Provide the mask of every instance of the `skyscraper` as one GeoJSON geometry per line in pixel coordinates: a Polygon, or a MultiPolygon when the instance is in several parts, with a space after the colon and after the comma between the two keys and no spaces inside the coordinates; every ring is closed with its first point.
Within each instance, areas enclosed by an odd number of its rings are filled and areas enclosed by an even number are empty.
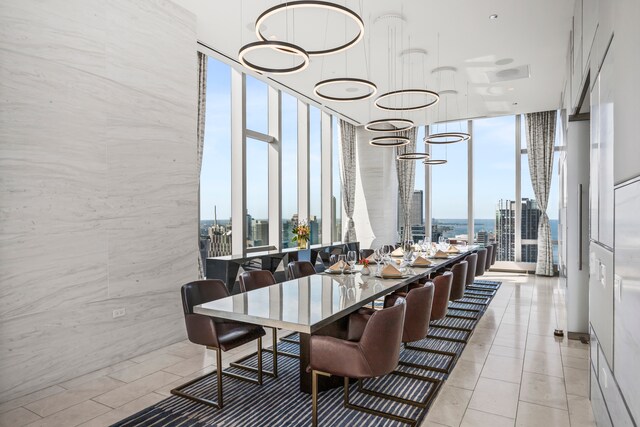
{"type": "Polygon", "coordinates": [[[537,256],[537,243],[526,243],[525,241],[537,240],[538,234],[538,224],[541,213],[534,199],[523,198],[521,201],[521,219],[520,230],[515,229],[516,208],[515,201],[507,200],[499,200],[496,210],[496,239],[498,243],[498,252],[497,259],[501,261],[515,261],[515,242],[516,232],[520,232],[522,241],[521,248],[521,260],[524,262],[536,262],[537,256]]]}
{"type": "Polygon", "coordinates": [[[412,195],[412,200],[410,218],[410,225],[424,225],[424,216],[423,211],[424,205],[423,190],[415,190],[412,195]]]}

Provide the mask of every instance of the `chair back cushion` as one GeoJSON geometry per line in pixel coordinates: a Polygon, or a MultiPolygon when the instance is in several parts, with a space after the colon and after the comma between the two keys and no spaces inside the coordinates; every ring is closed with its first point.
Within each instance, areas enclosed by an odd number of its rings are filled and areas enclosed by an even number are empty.
{"type": "Polygon", "coordinates": [[[312,263],[307,261],[293,261],[288,264],[289,279],[291,280],[308,276],[312,275],[316,273],[315,269],[312,263]]]}
{"type": "Polygon", "coordinates": [[[466,285],[467,277],[468,261],[460,261],[451,268],[451,272],[453,275],[450,297],[450,301],[454,301],[463,298],[466,285]]]}
{"type": "Polygon", "coordinates": [[[411,289],[406,296],[406,309],[402,340],[404,342],[413,342],[423,339],[427,336],[434,295],[434,287],[433,283],[428,282],[416,288],[411,289]]]}
{"type": "Polygon", "coordinates": [[[489,270],[492,264],[491,264],[493,257],[494,248],[493,244],[486,246],[487,252],[485,264],[485,270],[489,270]]]}
{"type": "Polygon", "coordinates": [[[491,265],[494,265],[497,259],[498,247],[498,243],[493,243],[493,251],[492,256],[491,265]]]}
{"type": "Polygon", "coordinates": [[[467,262],[467,272],[466,281],[465,285],[468,286],[473,285],[475,277],[478,256],[475,252],[466,256],[465,259],[467,262]]]}
{"type": "Polygon", "coordinates": [[[487,250],[488,249],[485,248],[478,250],[477,255],[478,256],[475,275],[480,276],[484,275],[485,271],[486,262],[487,256],[487,250]]]}
{"type": "Polygon", "coordinates": [[[241,292],[247,292],[264,287],[269,286],[276,284],[276,280],[271,272],[267,270],[254,270],[252,271],[246,271],[242,273],[239,277],[239,281],[241,292]]]}
{"type": "Polygon", "coordinates": [[[200,280],[188,283],[182,286],[181,292],[184,314],[193,314],[193,307],[202,304],[229,296],[229,292],[223,281],[215,279],[216,280],[200,280]]]}
{"type": "Polygon", "coordinates": [[[435,277],[433,280],[434,290],[434,295],[430,321],[431,320],[438,320],[444,318],[447,313],[450,294],[453,276],[452,272],[445,272],[443,275],[435,277]]]}
{"type": "Polygon", "coordinates": [[[366,360],[370,370],[370,376],[375,377],[385,375],[393,371],[396,367],[398,363],[401,343],[402,339],[406,305],[404,299],[398,298],[395,305],[391,307],[376,311],[368,321],[359,344],[360,350],[363,356],[366,360]]]}
{"type": "Polygon", "coordinates": [[[374,252],[374,250],[372,249],[361,249],[360,252],[360,260],[365,259],[372,255],[374,252]]]}

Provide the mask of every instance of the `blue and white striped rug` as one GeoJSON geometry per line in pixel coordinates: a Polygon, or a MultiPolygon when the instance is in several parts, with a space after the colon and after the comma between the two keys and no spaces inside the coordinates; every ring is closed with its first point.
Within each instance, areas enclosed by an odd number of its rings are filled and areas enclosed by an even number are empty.
{"type": "MultiPolygon", "coordinates": [[[[299,360],[288,357],[279,357],[279,378],[265,377],[262,386],[223,376],[224,388],[224,407],[221,411],[180,397],[172,396],[117,423],[113,426],[179,426],[183,427],[236,426],[309,426],[311,422],[311,395],[299,391],[299,360]]],[[[466,345],[461,342],[448,341],[441,338],[468,339],[472,332],[440,328],[430,328],[430,337],[412,344],[413,346],[457,353],[456,356],[441,355],[402,348],[400,361],[443,368],[456,361],[466,345]]],[[[326,426],[402,426],[406,424],[343,407],[343,392],[342,387],[319,393],[319,424],[326,426]]],[[[413,400],[423,400],[439,391],[437,384],[396,375],[389,375],[364,381],[365,388],[413,400]]],[[[350,386],[350,403],[422,421],[429,408],[424,409],[367,394],[358,390],[357,382],[350,386]]],[[[476,319],[447,318],[437,322],[440,326],[451,326],[473,329],[488,306],[464,303],[451,303],[466,308],[471,305],[480,312],[459,311],[476,319]]],[[[216,401],[216,378],[213,374],[192,385],[183,391],[216,401]]],[[[426,376],[446,381],[448,374],[400,365],[398,371],[426,376]]],[[[299,349],[297,343],[280,341],[278,345],[279,350],[297,354],[299,349]]],[[[272,353],[263,352],[263,367],[270,369],[272,362],[272,353]]],[[[500,286],[500,282],[485,282],[481,284],[496,291],[500,286]]],[[[255,366],[257,361],[255,356],[246,360],[243,364],[255,366]]],[[[227,368],[228,371],[251,375],[247,371],[236,368],[227,368]]]]}

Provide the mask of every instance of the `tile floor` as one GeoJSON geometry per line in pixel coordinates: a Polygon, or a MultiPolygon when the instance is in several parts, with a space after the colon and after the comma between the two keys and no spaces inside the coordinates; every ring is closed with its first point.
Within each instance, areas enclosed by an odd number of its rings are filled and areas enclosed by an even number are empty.
{"type": "MultiPolygon", "coordinates": [[[[475,331],[450,377],[421,426],[546,426],[594,426],[588,394],[588,346],[572,341],[554,339],[552,333],[556,327],[565,328],[564,292],[558,287],[558,280],[518,274],[491,273],[484,278],[504,281],[502,286],[475,331]]],[[[185,340],[149,353],[50,387],[20,398],[0,404],[0,426],[14,427],[27,426],[107,426],[169,396],[171,388],[214,369],[215,355],[185,340]]],[[[225,366],[236,359],[255,350],[255,343],[224,354],[223,359],[225,366]]]]}

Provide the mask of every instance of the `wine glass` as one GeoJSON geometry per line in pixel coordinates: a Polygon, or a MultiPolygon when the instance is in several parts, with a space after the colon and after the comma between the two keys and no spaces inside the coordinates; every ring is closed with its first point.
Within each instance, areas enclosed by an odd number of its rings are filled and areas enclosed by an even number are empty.
{"type": "Polygon", "coordinates": [[[347,256],[347,262],[349,265],[349,270],[352,272],[357,259],[357,256],[355,251],[348,251],[347,256]]]}
{"type": "Polygon", "coordinates": [[[409,240],[403,243],[403,248],[402,246],[403,253],[403,257],[405,262],[408,263],[411,261],[413,254],[413,241],[409,240]]]}
{"type": "Polygon", "coordinates": [[[345,267],[347,264],[347,256],[343,254],[340,254],[338,257],[338,263],[340,263],[341,267],[341,273],[344,274],[345,268],[345,267]],[[342,262],[342,263],[339,262],[343,261],[342,262]]]}
{"type": "Polygon", "coordinates": [[[381,248],[377,248],[376,250],[375,248],[373,255],[373,259],[377,266],[376,274],[379,274],[380,272],[380,263],[382,260],[381,248]]]}

